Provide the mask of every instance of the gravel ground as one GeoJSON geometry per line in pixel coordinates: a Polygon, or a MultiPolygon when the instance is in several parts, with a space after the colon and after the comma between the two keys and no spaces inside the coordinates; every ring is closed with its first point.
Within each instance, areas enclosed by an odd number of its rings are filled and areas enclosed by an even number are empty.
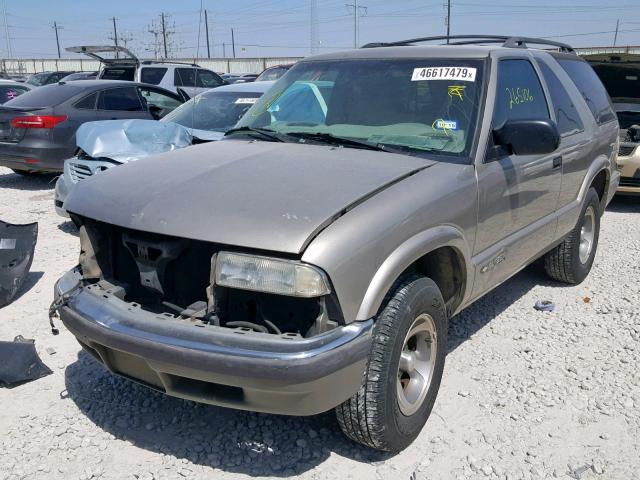
{"type": "Polygon", "coordinates": [[[68,479],[147,479],[279,477],[406,480],[471,478],[512,479],[565,478],[640,480],[640,235],[640,199],[615,199],[603,217],[599,251],[591,274],[582,285],[568,288],[548,281],[533,268],[528,268],[451,320],[449,353],[441,390],[432,415],[421,435],[411,447],[396,456],[374,453],[348,442],[341,434],[331,413],[309,418],[286,417],[229,410],[167,397],[111,375],[83,351],[64,327],[56,338],[49,333],[47,313],[55,280],[76,263],[78,251],[77,233],[73,225],[53,212],[53,177],[24,178],[0,167],[0,218],[13,223],[40,222],[40,235],[31,272],[18,300],[0,311],[0,340],[10,340],[18,334],[35,339],[40,356],[54,371],[54,375],[11,389],[0,389],[0,478],[68,479]],[[531,307],[539,299],[553,300],[557,306],[554,313],[537,312],[531,307]]]}

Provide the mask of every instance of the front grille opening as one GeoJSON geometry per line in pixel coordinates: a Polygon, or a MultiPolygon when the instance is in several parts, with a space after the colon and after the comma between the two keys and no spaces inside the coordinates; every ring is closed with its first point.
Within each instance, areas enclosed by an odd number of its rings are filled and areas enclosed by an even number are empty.
{"type": "Polygon", "coordinates": [[[619,185],[623,187],[636,187],[640,188],[640,177],[621,177],[619,185]]]}
{"type": "Polygon", "coordinates": [[[637,145],[620,145],[619,148],[618,155],[624,157],[631,156],[634,151],[637,147],[637,145]]]}

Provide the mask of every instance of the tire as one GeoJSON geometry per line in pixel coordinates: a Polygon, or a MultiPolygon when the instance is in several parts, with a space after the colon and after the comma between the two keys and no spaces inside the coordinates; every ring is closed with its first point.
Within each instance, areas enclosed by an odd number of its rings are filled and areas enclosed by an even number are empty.
{"type": "MultiPolygon", "coordinates": [[[[377,450],[395,452],[404,449],[417,437],[431,413],[441,381],[447,349],[447,316],[441,292],[431,279],[416,275],[411,275],[399,281],[392,291],[384,308],[376,317],[371,348],[362,386],[355,395],[336,408],[337,421],[345,435],[354,441],[377,450]],[[405,355],[415,358],[430,358],[429,381],[423,382],[429,387],[421,389],[422,395],[413,395],[414,404],[406,402],[411,393],[408,373],[399,371],[401,363],[408,372],[407,364],[412,362],[401,362],[401,355],[406,344],[405,355]],[[422,328],[431,329],[435,335],[418,330],[422,328]],[[415,336],[407,337],[411,328],[412,332],[419,331],[415,336]]],[[[425,362],[420,362],[414,371],[414,375],[419,368],[424,368],[425,362]]]]}
{"type": "Polygon", "coordinates": [[[577,225],[561,243],[545,255],[544,259],[545,271],[552,279],[569,284],[579,284],[586,278],[591,269],[596,253],[599,236],[601,210],[601,202],[594,188],[590,188],[587,193],[577,225]],[[592,228],[592,237],[587,255],[585,251],[584,244],[581,252],[581,241],[585,241],[583,234],[592,228]]]}

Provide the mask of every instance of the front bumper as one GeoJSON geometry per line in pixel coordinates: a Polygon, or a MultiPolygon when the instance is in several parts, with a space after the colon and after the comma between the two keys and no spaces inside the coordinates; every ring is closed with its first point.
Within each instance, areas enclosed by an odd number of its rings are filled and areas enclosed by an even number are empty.
{"type": "Polygon", "coordinates": [[[620,176],[621,174],[620,184],[617,190],[617,193],[622,194],[640,194],[640,147],[638,147],[628,156],[618,156],[617,163],[620,169],[620,176]]]}
{"type": "MultiPolygon", "coordinates": [[[[216,405],[248,410],[290,415],[311,415],[327,411],[349,398],[360,388],[372,338],[373,321],[356,322],[307,339],[258,333],[207,325],[197,325],[189,321],[176,319],[171,315],[155,314],[141,309],[139,305],[121,300],[99,285],[95,284],[79,288],[59,311],[62,322],[76,337],[84,348],[113,372],[173,396],[216,405]]],[[[78,270],[72,270],[58,281],[55,288],[56,298],[73,288],[80,278],[78,270]]]]}

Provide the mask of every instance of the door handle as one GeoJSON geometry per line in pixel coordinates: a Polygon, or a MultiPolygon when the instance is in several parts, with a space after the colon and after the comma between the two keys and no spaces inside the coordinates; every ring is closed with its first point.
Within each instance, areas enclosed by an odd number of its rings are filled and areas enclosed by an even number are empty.
{"type": "Polygon", "coordinates": [[[552,168],[555,169],[560,168],[562,165],[562,156],[558,156],[558,157],[553,158],[552,164],[552,168]]]}

